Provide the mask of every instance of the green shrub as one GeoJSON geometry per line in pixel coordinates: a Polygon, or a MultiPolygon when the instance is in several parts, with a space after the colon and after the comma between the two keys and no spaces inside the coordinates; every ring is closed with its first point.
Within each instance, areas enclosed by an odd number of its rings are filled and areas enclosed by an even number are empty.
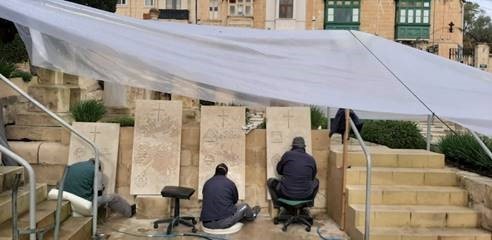
{"type": "Polygon", "coordinates": [[[32,79],[32,75],[31,73],[19,70],[16,70],[12,72],[10,76],[11,78],[15,77],[19,77],[23,79],[24,82],[30,82],[32,79]]]}
{"type": "Polygon", "coordinates": [[[426,142],[424,138],[421,134],[415,122],[408,121],[380,120],[365,120],[363,128],[361,132],[362,138],[367,141],[387,146],[391,148],[420,149],[424,149],[426,146],[426,142]]]}
{"type": "Polygon", "coordinates": [[[100,120],[104,115],[106,113],[106,109],[104,105],[102,103],[95,100],[89,100],[85,101],[80,101],[79,103],[72,107],[71,112],[72,115],[75,121],[80,122],[96,122],[100,120]]]}
{"type": "MultiPolygon", "coordinates": [[[[481,147],[474,137],[470,134],[451,134],[442,138],[438,144],[440,152],[444,154],[447,160],[451,162],[472,167],[484,169],[488,169],[492,168],[492,161],[481,147]]],[[[492,151],[492,139],[483,137],[484,142],[492,151]]]]}
{"type": "Polygon", "coordinates": [[[7,43],[0,42],[0,60],[4,62],[15,64],[16,63],[20,63],[28,61],[28,55],[23,42],[19,35],[17,33],[16,35],[12,41],[7,43]]]}
{"type": "Polygon", "coordinates": [[[328,124],[328,120],[324,113],[321,110],[321,109],[315,106],[312,106],[311,109],[311,125],[312,129],[318,129],[320,126],[322,129],[326,129],[328,124]]]}
{"type": "Polygon", "coordinates": [[[121,127],[130,127],[134,126],[135,122],[134,118],[130,116],[121,116],[123,117],[118,117],[110,119],[106,122],[113,123],[119,123],[121,127]]]}
{"type": "Polygon", "coordinates": [[[8,62],[2,61],[0,59],[0,74],[7,78],[10,78],[12,74],[16,69],[15,65],[11,63],[6,63],[8,62]]]}

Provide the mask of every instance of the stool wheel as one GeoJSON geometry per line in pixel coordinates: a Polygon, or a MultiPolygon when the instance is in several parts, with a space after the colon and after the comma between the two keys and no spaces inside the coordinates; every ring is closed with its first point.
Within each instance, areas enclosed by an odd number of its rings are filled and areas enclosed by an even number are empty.
{"type": "Polygon", "coordinates": [[[159,225],[156,223],[154,223],[153,227],[154,229],[158,229],[159,225]]]}
{"type": "Polygon", "coordinates": [[[278,225],[279,224],[279,220],[278,217],[275,217],[273,220],[274,225],[278,225]]]}
{"type": "Polygon", "coordinates": [[[195,228],[193,228],[192,231],[192,233],[197,233],[197,229],[195,228]]]}
{"type": "Polygon", "coordinates": [[[308,232],[312,231],[311,230],[311,226],[310,228],[309,226],[304,229],[308,232]]]}
{"type": "Polygon", "coordinates": [[[283,226],[282,229],[283,232],[286,232],[287,230],[287,226],[283,226]]]}

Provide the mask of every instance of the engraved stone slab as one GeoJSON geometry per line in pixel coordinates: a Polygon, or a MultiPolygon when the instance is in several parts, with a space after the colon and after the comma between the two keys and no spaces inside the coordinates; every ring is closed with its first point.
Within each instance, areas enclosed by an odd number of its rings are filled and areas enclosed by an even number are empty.
{"type": "MultiPolygon", "coordinates": [[[[100,153],[100,162],[103,174],[103,183],[105,186],[105,193],[115,193],[116,172],[117,166],[120,128],[119,124],[111,123],[99,123],[75,122],[71,125],[85,137],[92,141],[99,149],[100,153]]],[[[94,157],[94,154],[92,148],[77,136],[71,133],[69,152],[69,157],[68,164],[71,164],[88,160],[94,157]]]]}
{"type": "Polygon", "coordinates": [[[245,134],[242,128],[245,124],[245,107],[229,107],[207,106],[202,106],[201,111],[200,149],[199,162],[199,182],[198,197],[202,200],[202,190],[203,186],[208,179],[214,175],[216,166],[221,163],[225,163],[229,169],[227,177],[235,183],[238,189],[239,199],[244,199],[245,195],[245,145],[246,139],[245,134]]]}
{"type": "MultiPolygon", "coordinates": [[[[306,142],[306,150],[308,153],[312,153],[311,134],[311,129],[310,108],[306,107],[268,107],[266,111],[267,131],[267,178],[275,177],[277,176],[276,167],[282,156],[286,151],[290,150],[293,138],[299,136],[303,137],[306,142]]],[[[267,198],[270,199],[269,193],[267,198]]]]}
{"type": "Polygon", "coordinates": [[[130,192],[132,195],[151,194],[159,194],[163,186],[170,185],[179,186],[179,176],[182,118],[182,103],[178,101],[144,100],[138,100],[136,103],[134,137],[130,192]]]}

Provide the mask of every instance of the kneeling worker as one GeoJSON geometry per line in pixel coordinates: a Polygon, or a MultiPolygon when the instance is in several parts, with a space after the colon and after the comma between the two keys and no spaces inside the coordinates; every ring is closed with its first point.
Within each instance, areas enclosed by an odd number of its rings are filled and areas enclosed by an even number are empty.
{"type": "Polygon", "coordinates": [[[203,196],[203,204],[200,218],[204,227],[212,229],[225,229],[230,227],[241,221],[254,221],[260,211],[260,207],[256,206],[251,209],[250,206],[244,203],[238,203],[238,192],[235,183],[227,178],[228,168],[224,163],[217,165],[215,171],[215,175],[204,184],[202,192],[203,196]]]}
{"type": "Polygon", "coordinates": [[[306,152],[305,147],[306,147],[304,139],[301,137],[294,137],[292,145],[292,149],[284,154],[276,167],[278,174],[282,176],[280,180],[273,178],[268,179],[267,183],[274,206],[278,208],[277,203],[277,198],[283,198],[291,200],[309,200],[314,199],[318,191],[319,185],[319,181],[316,177],[317,171],[316,163],[314,158],[306,152]]]}
{"type": "MultiPolygon", "coordinates": [[[[91,160],[76,163],[70,166],[69,166],[64,185],[64,191],[74,194],[89,201],[93,200],[94,173],[95,163],[94,159],[89,159],[91,160]]],[[[102,175],[100,167],[98,173],[98,197],[97,202],[99,207],[104,205],[108,205],[110,209],[126,217],[132,217],[135,213],[136,209],[135,205],[130,205],[127,201],[117,194],[103,194],[104,186],[102,183],[102,175]]]]}

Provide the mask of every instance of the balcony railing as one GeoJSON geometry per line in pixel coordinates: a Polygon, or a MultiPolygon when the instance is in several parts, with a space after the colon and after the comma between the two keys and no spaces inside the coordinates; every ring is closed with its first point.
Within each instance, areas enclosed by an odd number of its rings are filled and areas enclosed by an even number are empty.
{"type": "Polygon", "coordinates": [[[165,19],[184,20],[189,20],[189,10],[183,9],[184,10],[178,9],[159,9],[159,19],[165,19]]]}

